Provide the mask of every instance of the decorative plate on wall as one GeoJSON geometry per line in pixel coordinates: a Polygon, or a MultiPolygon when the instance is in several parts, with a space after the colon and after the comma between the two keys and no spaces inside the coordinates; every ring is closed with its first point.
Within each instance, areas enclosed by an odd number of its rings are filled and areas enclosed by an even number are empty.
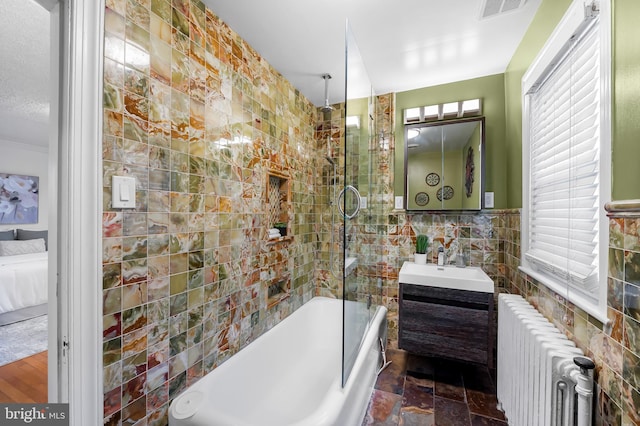
{"type": "Polygon", "coordinates": [[[424,206],[428,204],[429,202],[429,195],[424,192],[418,192],[415,197],[415,203],[419,206],[424,206]]]}
{"type": "Polygon", "coordinates": [[[439,176],[437,173],[430,173],[426,176],[425,181],[429,186],[434,186],[438,185],[440,181],[440,177],[439,176]]]}
{"type": "Polygon", "coordinates": [[[454,191],[452,187],[450,186],[445,186],[437,190],[437,197],[439,201],[452,199],[454,195],[454,191]]]}

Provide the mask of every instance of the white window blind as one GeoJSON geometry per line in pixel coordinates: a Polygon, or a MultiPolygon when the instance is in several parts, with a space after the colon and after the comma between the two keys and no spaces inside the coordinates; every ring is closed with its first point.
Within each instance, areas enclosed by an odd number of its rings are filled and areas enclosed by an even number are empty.
{"type": "Polygon", "coordinates": [[[568,283],[588,295],[593,294],[595,298],[599,287],[598,268],[599,217],[600,131],[600,42],[597,19],[593,19],[580,34],[573,37],[567,51],[557,64],[540,79],[529,94],[529,184],[528,249],[524,256],[535,269],[568,283]]]}

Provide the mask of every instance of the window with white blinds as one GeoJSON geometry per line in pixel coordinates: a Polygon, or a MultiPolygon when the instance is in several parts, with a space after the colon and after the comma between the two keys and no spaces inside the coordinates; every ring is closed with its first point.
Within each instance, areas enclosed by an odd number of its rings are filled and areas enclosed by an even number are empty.
{"type": "Polygon", "coordinates": [[[593,24],[580,36],[573,41],[570,49],[556,68],[530,97],[530,188],[529,249],[526,254],[529,261],[552,274],[588,290],[597,287],[598,222],[599,206],[598,188],[599,164],[600,116],[599,41],[597,25],[593,24]]]}
{"type": "Polygon", "coordinates": [[[602,306],[601,295],[603,265],[601,256],[606,256],[606,246],[601,249],[604,214],[602,193],[609,190],[607,177],[603,188],[602,174],[609,171],[609,164],[603,165],[603,149],[608,149],[608,141],[603,145],[603,92],[600,18],[595,8],[585,15],[583,5],[576,13],[582,13],[581,19],[562,47],[544,63],[544,59],[537,64],[537,75],[522,87],[525,92],[524,130],[526,152],[524,158],[529,161],[525,166],[525,194],[523,223],[523,266],[530,268],[539,275],[567,289],[562,295],[573,294],[596,305],[602,306]]]}

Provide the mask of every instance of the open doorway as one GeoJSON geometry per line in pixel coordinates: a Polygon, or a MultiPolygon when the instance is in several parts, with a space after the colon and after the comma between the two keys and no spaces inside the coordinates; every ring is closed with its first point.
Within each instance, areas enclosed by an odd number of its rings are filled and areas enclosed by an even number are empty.
{"type": "Polygon", "coordinates": [[[56,114],[51,114],[51,105],[57,103],[57,65],[58,37],[51,34],[59,28],[51,25],[54,1],[16,0],[3,0],[0,4],[0,113],[0,235],[0,387],[0,402],[42,402],[55,401],[58,395],[50,395],[49,386],[57,387],[56,367],[49,369],[51,347],[57,365],[57,312],[55,259],[50,259],[49,234],[55,212],[57,192],[56,172],[57,130],[56,114]]]}
{"type": "MultiPolygon", "coordinates": [[[[105,0],[34,0],[50,12],[50,91],[48,177],[49,198],[48,227],[48,316],[49,342],[47,354],[48,402],[67,403],[72,426],[102,423],[102,316],[100,218],[102,195],[101,165],[103,21],[105,0]]],[[[15,59],[2,56],[5,45],[16,41],[16,34],[1,34],[0,55],[2,62],[15,59]]],[[[44,64],[39,72],[46,73],[49,68],[44,64]]],[[[5,7],[11,2],[2,0],[0,6],[5,7]]],[[[14,0],[21,3],[33,0],[14,0]]],[[[0,8],[0,15],[4,15],[4,9],[0,8]]],[[[6,92],[0,91],[0,98],[6,92]]]]}

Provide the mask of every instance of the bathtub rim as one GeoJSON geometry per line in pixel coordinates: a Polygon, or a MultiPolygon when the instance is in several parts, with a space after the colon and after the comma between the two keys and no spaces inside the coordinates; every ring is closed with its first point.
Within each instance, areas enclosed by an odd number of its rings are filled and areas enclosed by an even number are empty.
{"type": "MultiPolygon", "coordinates": [[[[328,392],[320,398],[316,409],[310,412],[302,420],[289,423],[288,426],[309,426],[310,424],[323,426],[361,423],[364,419],[377,376],[377,372],[381,364],[382,354],[379,345],[379,339],[386,338],[387,316],[388,309],[382,305],[377,305],[374,314],[370,320],[350,375],[344,387],[342,385],[342,358],[340,358],[339,368],[336,373],[328,392]],[[384,333],[381,328],[384,324],[384,333]]],[[[171,401],[169,408],[169,425],[178,425],[189,424],[188,419],[198,413],[201,408],[199,403],[192,414],[175,416],[175,408],[185,396],[194,393],[207,394],[206,385],[202,379],[215,371],[215,369],[202,377],[195,383],[185,389],[171,401]]],[[[241,349],[238,353],[259,340],[266,336],[282,322],[292,317],[307,304],[327,303],[340,303],[342,313],[344,313],[344,300],[331,298],[323,296],[315,296],[278,323],[241,349]]],[[[235,424],[239,426],[251,426],[247,423],[238,423],[237,418],[217,412],[217,419],[224,424],[235,424]]],[[[339,335],[343,338],[344,331],[342,328],[339,335]]],[[[229,361],[235,354],[224,362],[229,361]]]]}
{"type": "MultiPolygon", "coordinates": [[[[345,423],[335,423],[338,424],[361,424],[365,417],[370,399],[373,392],[378,375],[378,371],[382,364],[382,348],[378,347],[380,339],[386,339],[387,317],[388,309],[382,305],[377,305],[375,313],[370,321],[363,341],[350,375],[345,386],[340,386],[339,390],[345,394],[353,397],[359,404],[357,417],[352,415],[350,419],[344,419],[345,423]],[[375,360],[371,365],[364,366],[367,356],[374,352],[376,353],[375,360]],[[353,388],[357,383],[361,384],[357,395],[353,388]],[[385,331],[383,334],[381,328],[384,326],[385,331]],[[357,376],[352,373],[358,372],[357,376]],[[355,398],[360,395],[359,399],[355,398]]],[[[344,401],[343,409],[351,407],[356,405],[356,403],[350,405],[349,401],[344,401]]],[[[339,380],[341,383],[341,376],[339,380]]]]}

